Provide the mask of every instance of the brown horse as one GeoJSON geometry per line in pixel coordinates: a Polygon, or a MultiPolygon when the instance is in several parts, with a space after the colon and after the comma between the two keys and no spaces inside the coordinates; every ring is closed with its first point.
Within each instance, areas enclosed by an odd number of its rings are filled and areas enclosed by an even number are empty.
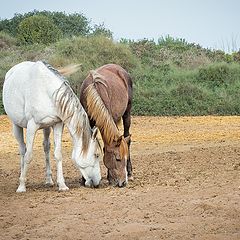
{"type": "Polygon", "coordinates": [[[130,115],[132,103],[132,81],[129,75],[121,66],[114,64],[107,64],[91,72],[84,81],[81,87],[80,94],[80,100],[88,115],[92,126],[96,125],[100,130],[104,144],[104,154],[103,161],[108,170],[108,179],[110,183],[121,187],[127,184],[128,179],[132,179],[132,167],[130,157],[130,143],[131,143],[129,131],[131,120],[131,115],[130,115]],[[120,122],[122,117],[124,129],[124,136],[119,132],[118,125],[120,122]]]}

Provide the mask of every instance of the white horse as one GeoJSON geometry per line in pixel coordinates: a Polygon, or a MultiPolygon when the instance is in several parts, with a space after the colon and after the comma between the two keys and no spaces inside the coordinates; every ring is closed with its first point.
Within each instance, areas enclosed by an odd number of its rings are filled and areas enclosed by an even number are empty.
{"type": "Polygon", "coordinates": [[[21,159],[21,168],[20,183],[17,192],[25,192],[26,188],[25,183],[28,166],[32,158],[33,143],[36,131],[43,128],[44,135],[44,139],[43,143],[46,160],[46,184],[53,185],[49,156],[50,146],[49,136],[51,127],[53,128],[54,140],[54,155],[57,165],[57,183],[60,191],[68,190],[63,176],[62,163],[61,142],[64,123],[68,128],[73,140],[73,147],[72,158],[86,180],[85,185],[89,186],[93,185],[98,186],[100,182],[101,178],[99,161],[101,150],[97,137],[97,128],[91,130],[88,117],[79,100],[64,77],[56,70],[49,65],[41,61],[37,62],[23,62],[12,67],[6,74],[3,89],[3,103],[6,112],[13,123],[13,132],[18,142],[21,159]],[[26,145],[24,141],[23,128],[26,128],[26,145]]]}

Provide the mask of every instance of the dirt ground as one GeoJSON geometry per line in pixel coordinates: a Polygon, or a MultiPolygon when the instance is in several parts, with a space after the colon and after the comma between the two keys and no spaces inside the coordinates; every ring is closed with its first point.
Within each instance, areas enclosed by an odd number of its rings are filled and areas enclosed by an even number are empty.
{"type": "MultiPolygon", "coordinates": [[[[80,186],[79,182],[80,174],[75,168],[71,160],[71,140],[66,130],[63,138],[64,175],[70,190],[66,192],[58,192],[57,186],[49,187],[44,185],[45,177],[44,156],[42,146],[42,131],[38,132],[34,147],[34,156],[28,172],[27,193],[15,193],[18,185],[19,169],[19,158],[17,144],[11,133],[11,125],[6,116],[0,116],[0,239],[119,239],[123,240],[128,239],[169,239],[240,240],[240,117],[137,117],[133,117],[131,130],[133,142],[132,147],[132,160],[134,171],[134,181],[129,183],[126,188],[114,188],[107,185],[105,166],[101,166],[103,179],[101,188],[91,189],[80,186]]],[[[56,171],[54,159],[52,162],[53,175],[56,182],[56,171]]]]}

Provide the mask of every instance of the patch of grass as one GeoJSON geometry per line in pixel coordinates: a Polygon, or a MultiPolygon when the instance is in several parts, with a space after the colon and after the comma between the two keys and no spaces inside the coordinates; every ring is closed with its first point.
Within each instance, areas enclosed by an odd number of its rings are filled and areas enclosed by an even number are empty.
{"type": "Polygon", "coordinates": [[[115,43],[110,39],[103,36],[94,36],[92,37],[75,37],[70,39],[66,39],[59,41],[56,45],[56,52],[50,57],[49,62],[54,66],[62,66],[67,65],[73,63],[82,63],[81,71],[77,73],[70,77],[70,81],[74,87],[77,92],[80,87],[81,83],[86,77],[89,71],[97,68],[105,64],[109,63],[113,63],[118,64],[122,66],[128,70],[135,68],[138,64],[137,58],[133,55],[128,47],[123,45],[119,43],[115,43]]]}
{"type": "Polygon", "coordinates": [[[5,49],[16,46],[17,45],[17,41],[16,38],[13,37],[6,33],[2,31],[0,31],[0,49],[5,49]]]}
{"type": "MultiPolygon", "coordinates": [[[[199,80],[199,75],[203,69],[189,70],[171,67],[172,70],[167,74],[157,71],[142,71],[142,76],[138,76],[138,79],[134,81],[134,98],[133,113],[139,115],[220,115],[235,115],[240,113],[240,108],[238,103],[240,86],[240,66],[237,64],[227,64],[227,69],[216,73],[217,78],[215,83],[215,78],[211,79],[212,74],[211,70],[209,79],[206,73],[204,76],[204,80],[199,80]]],[[[218,64],[215,64],[216,68],[218,69],[218,64]]],[[[215,69],[213,71],[215,74],[215,69]]]]}

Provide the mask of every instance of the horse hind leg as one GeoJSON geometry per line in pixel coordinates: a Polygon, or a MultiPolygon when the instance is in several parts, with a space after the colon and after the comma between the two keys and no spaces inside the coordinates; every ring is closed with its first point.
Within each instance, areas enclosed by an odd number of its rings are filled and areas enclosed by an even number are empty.
{"type": "Polygon", "coordinates": [[[131,161],[130,150],[131,140],[130,135],[126,138],[128,138],[127,142],[128,146],[128,154],[127,165],[127,169],[128,179],[129,181],[133,181],[134,180],[133,175],[132,165],[131,161]]]}
{"type": "Polygon", "coordinates": [[[23,132],[22,128],[18,127],[19,126],[14,125],[14,134],[16,138],[19,143],[21,158],[21,172],[19,180],[20,183],[18,188],[17,191],[18,192],[25,192],[26,190],[26,186],[25,186],[27,170],[28,170],[28,166],[30,163],[32,159],[33,142],[34,140],[35,134],[38,128],[38,127],[32,119],[28,124],[27,126],[26,137],[26,148],[25,146],[23,138],[23,132]],[[24,151],[26,153],[23,155],[24,151]]]}
{"type": "Polygon", "coordinates": [[[20,168],[21,172],[23,170],[24,162],[24,156],[26,152],[26,145],[24,141],[23,128],[20,127],[14,124],[13,125],[13,133],[17,141],[19,146],[20,162],[20,168]]]}
{"type": "Polygon", "coordinates": [[[122,118],[123,119],[124,133],[124,137],[127,141],[128,147],[128,153],[127,166],[128,180],[133,180],[132,171],[132,166],[130,154],[130,150],[131,140],[129,130],[131,123],[131,117],[130,113],[131,109],[131,104],[129,103],[127,108],[122,118]]]}
{"type": "Polygon", "coordinates": [[[53,186],[54,184],[52,178],[52,174],[50,160],[50,138],[49,138],[51,130],[50,128],[45,128],[47,129],[43,129],[44,138],[43,142],[43,146],[45,154],[46,170],[46,184],[50,186],[53,186]]]}

